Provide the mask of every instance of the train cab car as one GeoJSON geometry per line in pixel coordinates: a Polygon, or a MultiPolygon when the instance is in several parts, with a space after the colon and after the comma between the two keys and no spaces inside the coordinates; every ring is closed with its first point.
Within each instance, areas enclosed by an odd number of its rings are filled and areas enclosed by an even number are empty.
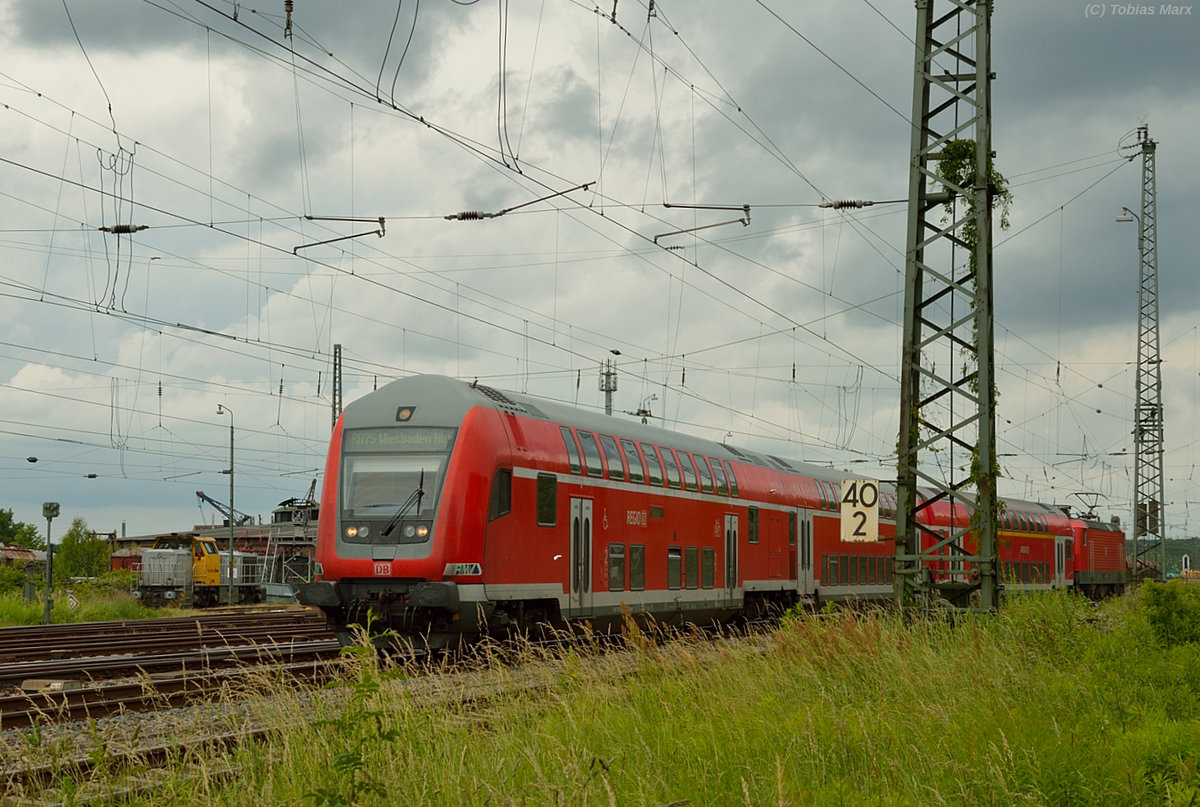
{"type": "Polygon", "coordinates": [[[323,486],[316,553],[317,579],[300,590],[300,602],[323,608],[331,627],[346,641],[352,625],[388,628],[432,648],[454,645],[477,634],[586,621],[600,631],[618,626],[624,609],[668,623],[722,621],[741,614],[785,608],[814,595],[821,582],[814,561],[814,534],[836,533],[836,497],[833,473],[713,442],[528,396],[437,376],[417,376],[393,382],[347,406],[332,435],[323,486]]]}

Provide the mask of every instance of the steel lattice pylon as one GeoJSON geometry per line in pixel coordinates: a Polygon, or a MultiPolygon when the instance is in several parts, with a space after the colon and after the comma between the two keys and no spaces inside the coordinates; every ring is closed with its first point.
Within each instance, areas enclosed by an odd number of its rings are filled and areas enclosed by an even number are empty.
{"type": "Polygon", "coordinates": [[[926,605],[941,597],[957,608],[996,609],[999,589],[996,538],[995,392],[993,370],[992,213],[990,109],[990,0],[916,0],[917,28],[906,262],[904,332],[901,362],[901,414],[898,450],[898,491],[895,596],[900,605],[926,605]],[[974,164],[959,185],[939,172],[951,149],[962,149],[973,142],[974,164]],[[956,527],[935,532],[921,523],[934,507],[954,513],[956,527]]]}
{"type": "Polygon", "coordinates": [[[1155,159],[1156,142],[1149,138],[1148,127],[1143,125],[1137,131],[1142,160],[1141,215],[1138,219],[1139,286],[1138,295],[1139,316],[1134,425],[1135,460],[1134,477],[1134,571],[1137,578],[1143,556],[1158,563],[1157,578],[1164,579],[1166,570],[1165,520],[1163,514],[1164,481],[1163,458],[1163,420],[1161,362],[1159,339],[1155,159]]]}

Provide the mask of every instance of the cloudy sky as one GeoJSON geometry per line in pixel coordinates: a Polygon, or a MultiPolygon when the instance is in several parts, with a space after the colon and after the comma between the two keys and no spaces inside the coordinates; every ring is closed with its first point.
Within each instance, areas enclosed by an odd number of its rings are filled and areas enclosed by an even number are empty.
{"type": "MultiPolygon", "coordinates": [[[[431,0],[295,1],[289,28],[282,0],[250,4],[213,0],[0,0],[0,507],[42,528],[41,502],[62,502],[56,535],[81,516],[93,530],[143,534],[220,521],[195,491],[228,501],[229,415],[233,411],[237,510],[266,516],[279,501],[304,494],[320,470],[331,424],[333,348],[342,345],[345,402],[409,373],[440,373],[600,409],[599,368],[610,359],[618,372],[617,417],[646,407],[667,427],[785,456],[894,479],[915,16],[913,3],[887,0],[654,0],[431,0]],[[817,205],[838,198],[876,201],[863,210],[835,211],[817,205]]],[[[1200,107],[1200,10],[1065,0],[996,0],[992,43],[995,163],[1014,191],[1010,230],[996,233],[995,300],[1002,494],[1079,506],[1082,493],[1129,524],[1137,321],[1137,226],[1113,221],[1124,205],[1140,211],[1141,159],[1128,145],[1141,124],[1156,142],[1168,535],[1195,535],[1198,362],[1198,202],[1200,107]]]]}

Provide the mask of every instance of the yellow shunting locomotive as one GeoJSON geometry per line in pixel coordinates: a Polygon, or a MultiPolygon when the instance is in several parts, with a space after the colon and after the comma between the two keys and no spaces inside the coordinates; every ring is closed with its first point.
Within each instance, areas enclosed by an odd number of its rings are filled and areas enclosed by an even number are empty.
{"type": "Polygon", "coordinates": [[[156,538],[152,547],[143,551],[138,585],[132,593],[150,607],[158,607],[171,603],[194,607],[208,607],[231,602],[230,589],[232,585],[232,603],[251,603],[264,601],[264,589],[262,583],[262,557],[251,553],[233,552],[231,569],[229,552],[219,552],[215,538],[193,534],[172,534],[156,538]]]}

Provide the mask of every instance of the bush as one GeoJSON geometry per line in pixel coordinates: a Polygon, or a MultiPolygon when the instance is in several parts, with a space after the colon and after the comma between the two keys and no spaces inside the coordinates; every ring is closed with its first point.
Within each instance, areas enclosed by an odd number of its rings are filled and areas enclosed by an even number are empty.
{"type": "Polygon", "coordinates": [[[0,567],[0,594],[12,592],[21,592],[26,578],[25,574],[19,569],[15,567],[5,565],[0,567]]]}
{"type": "Polygon", "coordinates": [[[1140,602],[1156,638],[1162,645],[1167,647],[1200,641],[1200,588],[1178,581],[1164,584],[1148,581],[1141,587],[1140,602]]]}

